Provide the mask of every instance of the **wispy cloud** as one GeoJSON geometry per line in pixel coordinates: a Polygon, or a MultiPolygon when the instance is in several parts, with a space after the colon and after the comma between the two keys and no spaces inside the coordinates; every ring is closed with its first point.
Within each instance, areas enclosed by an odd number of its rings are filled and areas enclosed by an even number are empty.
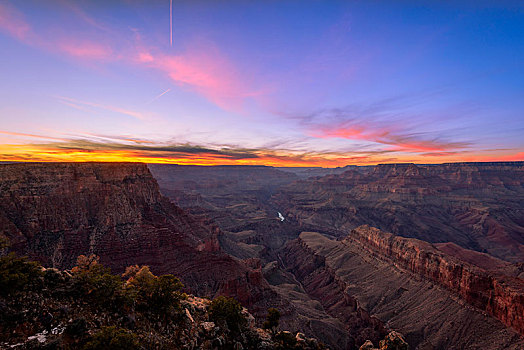
{"type": "MultiPolygon", "coordinates": [[[[436,153],[451,152],[468,149],[474,144],[469,140],[450,140],[433,127],[431,132],[425,131],[434,121],[427,118],[413,116],[410,107],[418,102],[416,98],[393,97],[367,106],[350,106],[343,108],[328,109],[310,113],[303,116],[286,116],[296,119],[305,130],[307,134],[316,138],[329,139],[333,138],[364,141],[370,144],[377,144],[382,151],[421,153],[436,153]]],[[[440,118],[438,122],[443,123],[446,118],[440,118]]]]}
{"type": "Polygon", "coordinates": [[[67,5],[73,15],[93,28],[95,32],[71,34],[65,31],[59,26],[36,31],[19,10],[8,4],[0,4],[0,28],[13,37],[27,44],[47,51],[64,55],[70,59],[93,63],[118,62],[131,66],[154,69],[162,73],[165,77],[178,85],[200,94],[223,109],[230,111],[242,111],[246,100],[260,96],[262,92],[253,89],[245,83],[245,75],[241,75],[235,66],[221,50],[212,41],[196,40],[191,46],[176,54],[167,53],[161,48],[144,41],[137,29],[131,29],[126,33],[112,31],[89,16],[78,5],[67,5]],[[111,31],[111,35],[107,35],[107,31],[111,31]]]}
{"type": "Polygon", "coordinates": [[[467,153],[470,155],[453,152],[436,152],[422,153],[414,156],[394,154],[390,151],[322,152],[310,152],[264,148],[244,148],[236,146],[210,145],[202,145],[187,143],[166,142],[162,143],[146,140],[131,136],[117,136],[87,135],[76,138],[63,138],[3,131],[0,133],[15,137],[25,137],[34,138],[42,141],[23,144],[0,144],[0,160],[37,161],[134,161],[154,163],[165,163],[211,165],[225,164],[236,165],[308,166],[318,166],[331,167],[352,164],[360,165],[397,162],[445,162],[468,161],[524,160],[524,152],[507,151],[487,152],[483,154],[467,153]]]}
{"type": "Polygon", "coordinates": [[[71,107],[82,110],[86,110],[86,107],[90,107],[104,110],[125,115],[141,120],[147,119],[142,113],[127,109],[115,106],[107,105],[80,100],[62,96],[55,96],[60,102],[71,107]]]}
{"type": "Polygon", "coordinates": [[[156,143],[130,136],[107,136],[91,135],[83,138],[66,138],[40,137],[53,142],[42,142],[23,145],[0,145],[0,160],[62,161],[83,161],[87,160],[114,161],[135,161],[186,164],[215,165],[219,164],[293,166],[341,166],[349,163],[368,164],[380,161],[391,161],[396,158],[371,156],[361,153],[350,154],[337,152],[329,152],[325,153],[288,151],[266,148],[245,148],[232,146],[214,145],[200,145],[188,143],[156,143]]]}
{"type": "Polygon", "coordinates": [[[70,56],[78,58],[94,60],[105,60],[110,59],[114,57],[114,53],[110,46],[89,40],[80,40],[69,38],[67,38],[62,41],[57,42],[57,46],[60,51],[70,56]]]}
{"type": "Polygon", "coordinates": [[[32,134],[15,132],[8,131],[4,131],[0,130],[0,134],[11,136],[27,138],[33,138],[49,140],[62,141],[66,141],[67,139],[62,138],[58,138],[50,136],[32,134]]]}
{"type": "Polygon", "coordinates": [[[241,111],[246,101],[251,98],[255,98],[264,92],[256,91],[246,85],[245,80],[226,56],[211,42],[195,44],[179,55],[170,55],[154,49],[138,51],[134,62],[158,70],[165,74],[169,79],[178,85],[197,92],[225,110],[232,111],[241,111]]]}
{"type": "MultiPolygon", "coordinates": [[[[107,37],[101,36],[95,39],[85,36],[80,33],[73,34],[66,31],[59,26],[54,27],[50,29],[43,29],[35,30],[32,24],[28,22],[24,14],[15,7],[9,3],[0,3],[0,29],[16,39],[28,45],[42,49],[49,52],[54,52],[68,56],[71,58],[83,60],[111,60],[116,58],[107,37]]],[[[74,5],[76,15],[84,19],[89,18],[74,5]]]]}
{"type": "Polygon", "coordinates": [[[407,152],[435,152],[439,153],[452,150],[462,150],[471,146],[471,142],[447,141],[422,133],[411,133],[398,127],[389,125],[373,125],[373,123],[367,123],[364,121],[352,121],[334,125],[322,125],[317,128],[310,131],[312,136],[322,138],[340,138],[352,140],[362,140],[382,144],[388,146],[383,150],[407,152]]]}
{"type": "Polygon", "coordinates": [[[6,32],[17,39],[23,41],[28,41],[33,34],[31,26],[27,23],[22,13],[17,10],[7,2],[2,2],[0,5],[0,30],[6,32]]]}

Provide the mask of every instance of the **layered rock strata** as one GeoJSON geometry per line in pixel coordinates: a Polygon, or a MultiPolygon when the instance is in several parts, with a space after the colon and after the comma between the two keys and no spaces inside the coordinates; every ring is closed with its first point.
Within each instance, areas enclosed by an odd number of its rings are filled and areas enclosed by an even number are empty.
{"type": "MultiPolygon", "coordinates": [[[[488,312],[470,304],[457,292],[448,288],[420,273],[416,266],[431,266],[421,261],[437,261],[433,258],[424,258],[424,253],[419,254],[421,260],[416,260],[417,254],[413,254],[413,258],[406,268],[405,261],[384,244],[380,249],[375,248],[366,237],[366,232],[373,229],[364,226],[359,233],[353,233],[343,241],[335,241],[317,233],[303,232],[298,239],[288,243],[283,252],[284,265],[299,279],[305,289],[314,290],[318,276],[329,275],[330,279],[338,283],[330,285],[329,292],[324,291],[318,299],[325,305],[334,304],[342,300],[354,300],[357,309],[363,310],[371,317],[383,323],[385,327],[398,331],[404,335],[411,348],[424,349],[520,349],[524,344],[524,339],[515,330],[506,326],[492,316],[488,312]],[[295,261],[309,261],[311,264],[294,264],[295,261]]],[[[347,315],[348,311],[338,307],[343,315],[347,315]]],[[[461,283],[467,283],[469,276],[461,283]]],[[[370,338],[375,344],[377,340],[370,338]]],[[[483,288],[482,284],[477,291],[483,288]]]]}
{"type": "Polygon", "coordinates": [[[524,280],[519,278],[500,274],[493,270],[489,272],[483,269],[460,260],[444,253],[429,243],[414,239],[409,239],[393,235],[365,225],[353,230],[342,242],[348,245],[358,244],[371,254],[375,254],[391,264],[428,279],[460,296],[463,300],[498,319],[508,326],[512,327],[524,335],[524,280]]]}
{"type": "Polygon", "coordinates": [[[386,164],[373,167],[351,169],[342,174],[298,181],[286,186],[273,196],[272,201],[289,220],[295,220],[306,229],[343,237],[352,229],[365,224],[405,237],[415,238],[434,243],[452,242],[464,248],[486,253],[501,259],[515,263],[524,261],[524,162],[501,162],[497,163],[462,163],[431,165],[399,164],[386,164]]]}
{"type": "Polygon", "coordinates": [[[222,252],[219,247],[218,240],[219,229],[196,220],[160,194],[158,185],[145,164],[131,163],[25,163],[0,165],[0,234],[9,238],[13,250],[38,260],[45,265],[64,269],[73,266],[78,255],[93,254],[100,256],[102,263],[120,273],[129,265],[148,265],[155,274],[172,273],[178,276],[192,291],[201,295],[227,294],[236,296],[244,305],[253,306],[257,304],[265,313],[266,303],[273,295],[262,275],[260,268],[252,268],[222,252]]]}

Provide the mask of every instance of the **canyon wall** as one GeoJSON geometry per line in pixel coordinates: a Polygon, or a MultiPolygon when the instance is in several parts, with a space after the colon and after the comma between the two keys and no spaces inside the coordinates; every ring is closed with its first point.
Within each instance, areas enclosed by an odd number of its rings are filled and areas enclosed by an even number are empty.
{"type": "Polygon", "coordinates": [[[362,308],[354,297],[346,293],[346,284],[335,272],[330,265],[326,263],[326,257],[316,254],[299,240],[299,244],[288,244],[282,254],[282,262],[287,269],[293,272],[295,277],[301,283],[309,297],[319,301],[326,313],[340,321],[345,327],[346,335],[339,343],[338,349],[357,349],[367,340],[372,340],[375,344],[387,334],[384,323],[369,314],[366,310],[362,308]]]}
{"type": "Polygon", "coordinates": [[[457,294],[463,299],[475,307],[488,313],[501,321],[508,326],[512,327],[524,335],[524,281],[517,277],[507,276],[491,271],[490,273],[480,268],[471,265],[445,254],[429,243],[414,239],[409,239],[393,235],[368,226],[361,226],[354,230],[342,241],[346,244],[359,244],[364,249],[379,256],[394,265],[408,270],[431,280],[457,294]]]}
{"type": "Polygon", "coordinates": [[[212,296],[218,294],[233,295],[254,311],[264,312],[274,295],[262,275],[260,268],[254,268],[222,252],[218,243],[219,227],[206,224],[189,215],[160,194],[158,185],[145,164],[127,163],[25,163],[0,165],[0,234],[10,239],[14,251],[40,261],[45,265],[63,269],[72,267],[80,254],[95,254],[101,257],[101,262],[116,272],[123,272],[128,265],[148,265],[155,274],[174,273],[196,294],[212,296]]]}
{"type": "Polygon", "coordinates": [[[524,162],[501,162],[497,163],[462,163],[431,165],[399,164],[386,164],[349,170],[342,174],[297,181],[284,187],[272,197],[272,201],[289,220],[295,220],[306,229],[342,237],[354,228],[366,224],[404,237],[415,238],[434,243],[452,242],[464,248],[486,253],[509,262],[524,262],[524,162]]]}
{"type": "MultiPolygon", "coordinates": [[[[425,269],[419,267],[437,264],[438,259],[425,253],[426,249],[437,251],[430,244],[416,241],[417,250],[406,245],[400,249],[407,249],[406,256],[412,256],[408,263],[387,244],[387,240],[365,237],[375,237],[380,234],[368,227],[363,227],[343,241],[330,239],[318,233],[303,232],[298,239],[288,243],[282,251],[283,265],[296,276],[303,286],[329,310],[329,305],[339,304],[330,311],[338,310],[341,318],[347,317],[358,310],[383,324],[384,328],[396,330],[402,333],[412,348],[423,349],[521,349],[524,345],[524,338],[513,328],[506,326],[483,309],[469,303],[460,293],[421,273],[425,269]],[[377,240],[379,248],[373,247],[373,240],[377,240]],[[334,281],[331,283],[320,283],[317,281],[334,281]],[[315,294],[315,290],[321,290],[320,294],[315,294]],[[347,307],[354,304],[353,309],[347,307]]],[[[489,286],[475,278],[474,274],[458,276],[457,271],[469,270],[466,266],[442,261],[443,271],[448,267],[456,274],[448,277],[458,278],[459,285],[470,288],[470,299],[478,292],[480,298],[490,294],[489,286]]],[[[491,305],[517,303],[523,292],[511,289],[504,291],[492,292],[491,305]],[[496,298],[495,294],[504,294],[513,299],[496,298]]],[[[520,306],[515,306],[513,311],[508,311],[508,319],[519,319],[520,306]]],[[[348,329],[348,336],[359,336],[358,329],[352,332],[348,329]]]]}

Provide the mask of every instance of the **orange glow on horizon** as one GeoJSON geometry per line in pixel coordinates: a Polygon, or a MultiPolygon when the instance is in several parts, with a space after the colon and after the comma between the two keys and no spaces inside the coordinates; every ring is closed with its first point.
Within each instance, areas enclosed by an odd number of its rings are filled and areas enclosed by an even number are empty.
{"type": "Polygon", "coordinates": [[[431,163],[501,161],[524,161],[524,152],[518,152],[514,154],[502,154],[498,155],[486,154],[461,154],[441,155],[443,154],[413,156],[412,154],[398,155],[394,158],[382,158],[378,156],[351,156],[334,154],[300,155],[279,153],[267,154],[261,151],[257,157],[236,159],[228,156],[209,153],[191,154],[175,157],[170,157],[158,151],[114,150],[85,150],[81,149],[65,150],[58,148],[47,148],[36,145],[5,145],[0,145],[0,161],[31,162],[132,162],[211,166],[220,165],[262,165],[280,167],[340,167],[348,165],[373,165],[381,163],[418,163],[427,164],[431,163]]]}

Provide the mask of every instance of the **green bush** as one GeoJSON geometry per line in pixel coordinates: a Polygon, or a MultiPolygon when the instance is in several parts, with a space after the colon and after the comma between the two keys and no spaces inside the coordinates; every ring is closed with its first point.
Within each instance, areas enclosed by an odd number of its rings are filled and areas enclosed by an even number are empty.
{"type": "Polygon", "coordinates": [[[274,333],[276,331],[279,325],[280,316],[281,316],[279,311],[275,308],[269,308],[268,310],[268,314],[264,323],[263,324],[263,328],[266,329],[270,330],[274,333]]]}
{"type": "Polygon", "coordinates": [[[63,276],[58,270],[52,269],[46,269],[43,274],[44,286],[49,289],[53,291],[56,291],[57,287],[61,286],[61,285],[65,284],[65,280],[63,276]]]}
{"type": "Polygon", "coordinates": [[[180,301],[182,297],[181,291],[183,286],[179,279],[172,275],[163,275],[158,277],[152,274],[146,265],[140,268],[134,267],[125,272],[127,276],[131,276],[126,284],[128,294],[134,296],[139,307],[152,312],[158,315],[171,316],[172,313],[180,310],[180,301]]]}
{"type": "MultiPolygon", "coordinates": [[[[121,307],[126,301],[126,296],[123,289],[123,284],[120,277],[112,274],[110,269],[101,265],[96,261],[86,265],[80,264],[73,269],[73,288],[75,292],[80,294],[81,297],[85,297],[96,304],[108,307],[121,307]]],[[[79,256],[79,261],[82,259],[79,256]]]]}
{"type": "Polygon", "coordinates": [[[113,326],[111,327],[105,327],[93,335],[83,348],[85,350],[133,350],[141,348],[136,334],[129,332],[124,329],[118,329],[113,326]]]}
{"type": "Polygon", "coordinates": [[[232,333],[237,333],[246,325],[247,321],[245,317],[242,313],[242,307],[238,301],[233,298],[223,297],[225,296],[219,296],[212,301],[209,307],[209,319],[219,325],[225,323],[229,329],[232,333]]]}
{"type": "Polygon", "coordinates": [[[180,309],[181,290],[183,286],[179,279],[172,275],[163,275],[156,278],[153,283],[148,303],[153,310],[160,313],[168,313],[180,309]]]}
{"type": "Polygon", "coordinates": [[[0,295],[4,296],[16,294],[17,292],[30,290],[41,284],[41,278],[43,274],[41,266],[37,262],[29,261],[24,257],[19,258],[13,253],[8,254],[8,255],[0,257],[0,295]]]}

